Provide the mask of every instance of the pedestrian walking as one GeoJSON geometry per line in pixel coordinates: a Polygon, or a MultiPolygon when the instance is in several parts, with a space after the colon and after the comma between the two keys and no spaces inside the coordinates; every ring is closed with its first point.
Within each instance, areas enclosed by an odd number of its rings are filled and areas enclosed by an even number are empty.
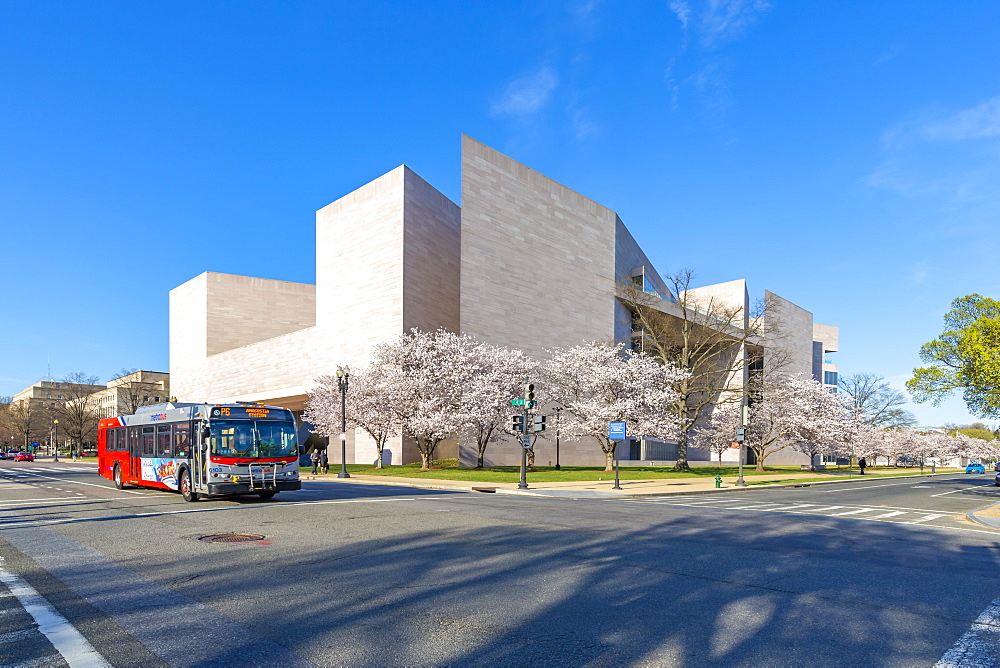
{"type": "Polygon", "coordinates": [[[310,456],[311,461],[313,466],[312,472],[314,475],[318,473],[318,469],[320,462],[320,455],[318,450],[313,450],[310,456]]]}
{"type": "Polygon", "coordinates": [[[860,474],[863,475],[865,474],[865,469],[867,465],[866,459],[863,457],[859,459],[858,463],[860,470],[860,474]]]}
{"type": "Polygon", "coordinates": [[[320,464],[321,470],[323,474],[328,474],[329,470],[329,462],[328,455],[326,449],[323,449],[320,453],[320,464]]]}

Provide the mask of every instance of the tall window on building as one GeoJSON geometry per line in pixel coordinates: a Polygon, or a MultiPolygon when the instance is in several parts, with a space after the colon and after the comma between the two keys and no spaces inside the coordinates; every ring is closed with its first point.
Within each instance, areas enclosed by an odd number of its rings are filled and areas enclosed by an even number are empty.
{"type": "Polygon", "coordinates": [[[824,384],[831,385],[838,385],[838,373],[835,371],[824,371],[824,384]]]}

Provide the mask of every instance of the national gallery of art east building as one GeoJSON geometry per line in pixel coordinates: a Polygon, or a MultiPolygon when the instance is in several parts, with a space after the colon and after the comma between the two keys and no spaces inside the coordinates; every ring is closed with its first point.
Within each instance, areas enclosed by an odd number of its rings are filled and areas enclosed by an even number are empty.
{"type": "MultiPolygon", "coordinates": [[[[663,296],[665,313],[672,309],[671,292],[614,211],[463,135],[461,208],[407,167],[402,165],[319,210],[316,216],[316,285],[206,272],[170,291],[170,390],[180,401],[205,402],[261,401],[302,412],[316,376],[334,372],[338,365],[364,366],[374,345],[411,330],[446,328],[543,358],[547,349],[597,340],[630,342],[633,318],[616,291],[623,281],[643,285],[663,296]],[[525,298],[524,285],[559,287],[534,291],[535,298],[525,298]]],[[[838,328],[814,323],[811,312],[767,292],[769,308],[779,312],[787,372],[806,374],[835,387],[836,369],[823,355],[837,350],[838,328]]],[[[604,464],[603,454],[595,443],[561,443],[560,460],[567,465],[604,464]]],[[[743,279],[696,289],[700,293],[750,309],[747,288],[743,279]]],[[[634,444],[622,457],[667,462],[674,456],[669,443],[634,444]]],[[[373,463],[376,451],[362,433],[348,433],[347,463],[373,463]]],[[[490,445],[486,463],[505,466],[519,462],[519,444],[513,438],[490,445]]],[[[398,438],[387,446],[393,464],[420,461],[415,448],[398,438]]],[[[475,462],[475,445],[444,443],[437,457],[460,457],[463,463],[475,462]]],[[[556,459],[552,427],[535,446],[537,464],[556,459]]],[[[768,458],[768,463],[806,463],[806,457],[787,449],[768,458]]],[[[691,450],[690,459],[709,459],[707,451],[691,450]]],[[[738,450],[723,459],[736,462],[738,450]]]]}

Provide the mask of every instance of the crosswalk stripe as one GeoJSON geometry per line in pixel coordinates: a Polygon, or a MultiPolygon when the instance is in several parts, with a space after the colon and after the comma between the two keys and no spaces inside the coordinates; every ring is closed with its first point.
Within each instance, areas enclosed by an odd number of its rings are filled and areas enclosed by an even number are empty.
{"type": "Polygon", "coordinates": [[[894,511],[883,514],[874,516],[867,517],[864,519],[879,519],[891,517],[906,514],[906,511],[894,511]]]}
{"type": "Polygon", "coordinates": [[[932,515],[927,515],[917,520],[913,520],[912,523],[916,523],[928,521],[942,517],[946,516],[942,514],[930,514],[932,515]]]}
{"type": "Polygon", "coordinates": [[[830,516],[836,516],[849,515],[868,512],[872,512],[876,509],[872,509],[864,509],[854,510],[838,513],[834,513],[830,516]]]}

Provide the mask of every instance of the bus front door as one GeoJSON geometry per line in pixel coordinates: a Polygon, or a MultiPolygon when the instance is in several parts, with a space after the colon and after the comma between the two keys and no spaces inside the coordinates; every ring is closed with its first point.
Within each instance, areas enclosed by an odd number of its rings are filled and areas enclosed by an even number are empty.
{"type": "Polygon", "coordinates": [[[210,440],[208,436],[208,428],[204,423],[200,423],[198,427],[195,442],[197,444],[194,450],[194,456],[192,476],[192,488],[196,491],[205,491],[207,483],[206,478],[206,470],[208,459],[208,448],[210,440]]]}

